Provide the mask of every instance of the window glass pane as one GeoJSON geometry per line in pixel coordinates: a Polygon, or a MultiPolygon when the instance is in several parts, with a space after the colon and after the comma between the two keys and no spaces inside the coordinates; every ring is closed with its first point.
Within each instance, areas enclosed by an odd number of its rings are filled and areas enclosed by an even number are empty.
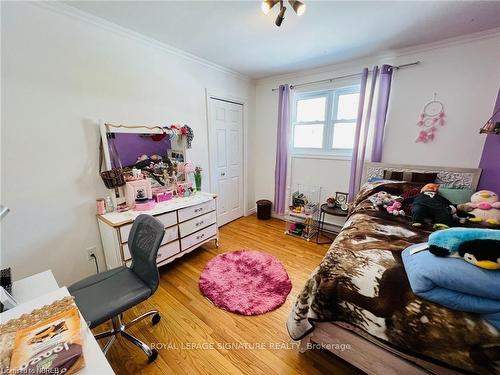
{"type": "Polygon", "coordinates": [[[336,123],[334,126],[334,133],[333,137],[332,148],[337,149],[352,149],[354,144],[355,127],[355,123],[336,123]]]}
{"type": "Polygon", "coordinates": [[[359,93],[350,94],[340,95],[338,98],[338,102],[337,119],[355,119],[357,116],[359,97],[359,93]]]}
{"type": "Polygon", "coordinates": [[[325,117],[326,97],[320,97],[316,98],[297,100],[297,108],[296,121],[299,122],[320,121],[324,121],[325,117]]]}
{"type": "Polygon", "coordinates": [[[294,148],[323,148],[323,132],[324,124],[316,124],[314,125],[295,125],[294,130],[294,148]]]}

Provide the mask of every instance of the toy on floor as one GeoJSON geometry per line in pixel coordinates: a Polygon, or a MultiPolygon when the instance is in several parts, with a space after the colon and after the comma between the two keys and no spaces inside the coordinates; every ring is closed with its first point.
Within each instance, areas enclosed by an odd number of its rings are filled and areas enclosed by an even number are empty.
{"type": "Polygon", "coordinates": [[[469,218],[470,221],[477,222],[485,221],[489,224],[494,225],[500,225],[500,203],[498,195],[492,191],[482,190],[473,194],[471,198],[471,202],[463,204],[458,206],[459,209],[475,216],[473,218],[469,218]]]}
{"type": "Polygon", "coordinates": [[[491,270],[500,269],[500,230],[491,229],[469,228],[452,228],[432,233],[429,237],[428,243],[430,252],[437,256],[443,256],[458,255],[468,262],[482,268],[491,270]]]}
{"type": "Polygon", "coordinates": [[[445,229],[452,225],[453,221],[453,215],[454,207],[450,201],[439,194],[439,184],[430,183],[425,185],[417,196],[411,199],[413,203],[411,210],[413,225],[415,227],[420,227],[427,221],[434,225],[434,229],[445,229]]]}

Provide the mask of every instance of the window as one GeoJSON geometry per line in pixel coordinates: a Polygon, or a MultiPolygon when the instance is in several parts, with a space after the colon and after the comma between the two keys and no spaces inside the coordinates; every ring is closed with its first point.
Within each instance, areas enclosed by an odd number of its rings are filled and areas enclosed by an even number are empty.
{"type": "Polygon", "coordinates": [[[351,86],[342,88],[313,92],[295,93],[292,120],[292,154],[302,154],[344,156],[351,156],[353,147],[359,98],[359,86],[351,86]]]}

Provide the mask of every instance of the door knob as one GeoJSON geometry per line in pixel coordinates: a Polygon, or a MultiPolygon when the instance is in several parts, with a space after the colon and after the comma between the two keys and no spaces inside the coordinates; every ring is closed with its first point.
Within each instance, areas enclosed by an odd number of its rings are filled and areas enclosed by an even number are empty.
{"type": "Polygon", "coordinates": [[[221,176],[225,176],[225,172],[221,172],[221,176]]]}

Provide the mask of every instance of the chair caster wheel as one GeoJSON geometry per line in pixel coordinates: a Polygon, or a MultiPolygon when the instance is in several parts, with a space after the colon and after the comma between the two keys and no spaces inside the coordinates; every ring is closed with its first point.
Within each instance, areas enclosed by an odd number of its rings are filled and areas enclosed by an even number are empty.
{"type": "Polygon", "coordinates": [[[156,360],[158,356],[158,351],[156,349],[152,349],[152,353],[148,358],[149,363],[150,363],[156,360]]]}
{"type": "Polygon", "coordinates": [[[152,324],[154,325],[158,324],[161,318],[160,314],[158,313],[156,314],[154,314],[152,318],[152,324]]]}

